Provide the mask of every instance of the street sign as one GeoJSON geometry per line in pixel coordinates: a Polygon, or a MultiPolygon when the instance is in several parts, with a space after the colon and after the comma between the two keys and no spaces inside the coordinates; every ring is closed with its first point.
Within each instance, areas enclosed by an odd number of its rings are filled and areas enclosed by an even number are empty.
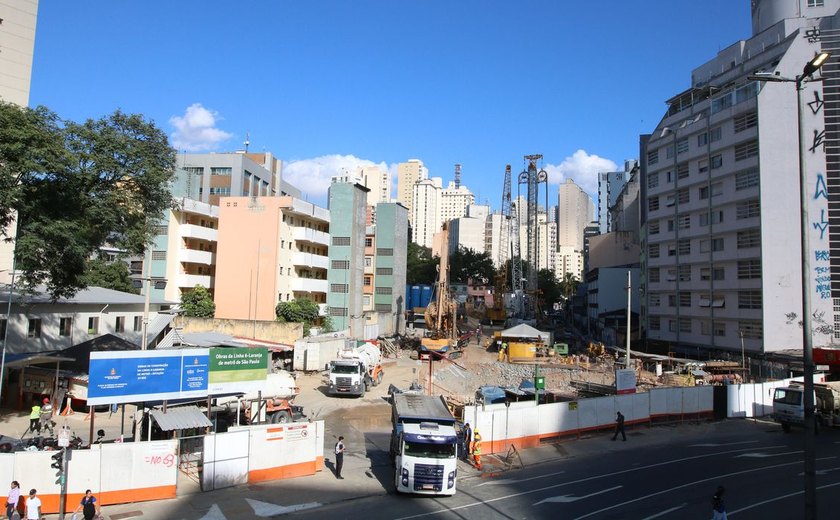
{"type": "Polygon", "coordinates": [[[268,371],[268,362],[270,358],[267,348],[244,347],[246,348],[211,348],[209,355],[209,381],[207,389],[210,395],[233,392],[259,391],[264,389],[268,371]]]}
{"type": "Polygon", "coordinates": [[[58,446],[64,448],[69,447],[70,437],[70,430],[66,426],[58,430],[57,437],[57,442],[58,446]]]}
{"type": "Polygon", "coordinates": [[[616,371],[615,379],[616,381],[616,390],[617,394],[621,394],[636,393],[636,374],[634,369],[620,369],[616,371]]]}
{"type": "Polygon", "coordinates": [[[545,388],[545,380],[544,376],[537,376],[534,381],[535,387],[536,390],[540,390],[545,388]]]}

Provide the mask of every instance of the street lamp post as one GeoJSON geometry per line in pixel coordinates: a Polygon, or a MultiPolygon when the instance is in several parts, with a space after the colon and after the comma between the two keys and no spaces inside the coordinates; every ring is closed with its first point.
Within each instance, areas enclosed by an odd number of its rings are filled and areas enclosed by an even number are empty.
{"type": "Polygon", "coordinates": [[[814,374],[809,272],[810,274],[810,258],[807,183],[804,148],[802,94],[803,84],[811,80],[812,75],[825,63],[830,56],[828,52],[821,52],[805,65],[802,73],[794,78],[787,78],[775,75],[750,75],[748,79],[759,81],[782,82],[794,83],[797,96],[797,111],[800,197],[801,253],[802,273],[801,278],[804,387],[803,403],[804,407],[804,472],[805,520],[816,519],[815,424],[813,378],[814,374]]]}
{"type": "Polygon", "coordinates": [[[3,336],[2,357],[0,357],[0,405],[2,405],[2,392],[5,367],[5,362],[7,347],[7,341],[9,329],[11,325],[11,307],[15,278],[14,259],[11,276],[11,281],[9,286],[8,295],[6,318],[3,336]]]}

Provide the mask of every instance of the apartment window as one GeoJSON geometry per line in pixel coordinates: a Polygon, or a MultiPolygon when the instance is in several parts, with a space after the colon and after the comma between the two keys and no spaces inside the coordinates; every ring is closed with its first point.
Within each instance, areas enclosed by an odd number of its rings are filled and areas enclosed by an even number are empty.
{"type": "Polygon", "coordinates": [[[675,294],[669,294],[668,297],[668,306],[671,307],[676,307],[677,305],[677,295],[675,294]]]}
{"type": "Polygon", "coordinates": [[[152,251],[151,256],[151,260],[156,261],[165,261],[167,257],[167,253],[164,249],[164,251],[152,251]]]}
{"type": "Polygon", "coordinates": [[[659,234],[660,230],[660,223],[657,219],[657,221],[652,221],[648,222],[648,233],[652,235],[655,234],[659,234]]]}
{"type": "Polygon", "coordinates": [[[365,247],[372,247],[373,243],[373,239],[370,237],[366,237],[365,240],[365,247]]]}
{"type": "Polygon", "coordinates": [[[202,167],[183,167],[182,169],[187,173],[189,174],[196,175],[203,175],[204,168],[202,167]]]}
{"type": "Polygon", "coordinates": [[[725,299],[724,295],[720,294],[713,294],[703,293],[699,295],[698,306],[706,308],[709,307],[721,308],[725,307],[725,299]]]}
{"type": "Polygon", "coordinates": [[[365,277],[364,275],[364,280],[363,282],[365,286],[370,286],[372,283],[372,277],[368,275],[366,275],[365,277]]]}
{"type": "Polygon", "coordinates": [[[756,279],[761,278],[761,263],[760,259],[752,259],[750,260],[739,260],[737,263],[737,267],[738,279],[756,279]]]}
{"type": "Polygon", "coordinates": [[[689,292],[680,292],[679,295],[679,306],[682,307],[690,307],[691,305],[691,293],[689,292]]]}
{"type": "Polygon", "coordinates": [[[761,322],[756,320],[745,320],[738,322],[739,331],[745,339],[762,339],[763,337],[761,322]]]}
{"type": "Polygon", "coordinates": [[[648,176],[648,188],[650,189],[658,187],[659,183],[659,177],[658,173],[653,173],[648,176]]]}
{"type": "Polygon", "coordinates": [[[667,231],[669,232],[673,232],[675,228],[673,219],[669,219],[668,221],[667,219],[667,231]]]}
{"type": "Polygon", "coordinates": [[[349,289],[349,285],[347,284],[330,284],[330,291],[334,293],[348,293],[349,289]]]}
{"type": "Polygon", "coordinates": [[[351,245],[351,241],[350,237],[333,237],[332,240],[332,245],[335,246],[349,246],[351,245]]]}
{"type": "Polygon", "coordinates": [[[369,307],[371,304],[371,296],[369,295],[364,295],[363,298],[363,306],[365,307],[369,307]]]}
{"type": "Polygon", "coordinates": [[[133,319],[133,329],[136,333],[142,330],[142,316],[135,316],[133,319]]]}
{"type": "Polygon", "coordinates": [[[709,169],[709,164],[707,160],[702,160],[698,161],[698,172],[701,174],[708,173],[709,169]]]}
{"type": "Polygon", "coordinates": [[[691,319],[687,318],[680,318],[679,321],[679,331],[685,333],[691,333],[692,331],[691,323],[691,319]]]}
{"type": "Polygon", "coordinates": [[[680,189],[677,193],[677,199],[680,204],[685,204],[689,202],[690,200],[689,189],[687,188],[682,188],[684,189],[680,189]]]}
{"type": "Polygon", "coordinates": [[[734,132],[738,133],[747,129],[752,128],[757,126],[757,112],[753,111],[737,115],[734,119],[734,132]]]}
{"type": "Polygon", "coordinates": [[[677,330],[677,321],[669,318],[668,323],[668,328],[669,332],[676,332],[677,330]]]}
{"type": "Polygon", "coordinates": [[[668,268],[666,271],[666,281],[670,282],[675,281],[676,281],[677,277],[677,269],[675,268],[668,268]]]}
{"type": "Polygon", "coordinates": [[[712,331],[712,324],[711,320],[701,320],[700,323],[700,334],[703,335],[707,336],[711,335],[712,331]]]}
{"type": "Polygon", "coordinates": [[[649,318],[649,328],[652,330],[660,330],[660,317],[658,316],[652,316],[650,317],[649,318]]]}
{"type": "Polygon", "coordinates": [[[231,192],[231,188],[229,187],[211,187],[210,190],[210,195],[229,196],[231,192]]]}
{"type": "Polygon", "coordinates": [[[676,144],[676,149],[678,154],[687,152],[689,148],[689,146],[688,137],[684,137],[686,138],[679,139],[676,144]]]}
{"type": "Polygon", "coordinates": [[[375,311],[380,312],[388,313],[392,312],[392,305],[390,304],[376,304],[374,307],[375,311]]]}
{"type": "Polygon", "coordinates": [[[59,327],[59,335],[65,337],[70,337],[72,330],[72,318],[60,318],[59,327]]]}
{"type": "Polygon", "coordinates": [[[155,226],[154,229],[156,235],[168,235],[168,226],[155,226]]]}
{"type": "Polygon", "coordinates": [[[760,203],[758,199],[749,200],[738,202],[736,206],[736,219],[746,219],[760,216],[760,203]]]}
{"type": "Polygon", "coordinates": [[[719,252],[724,250],[724,239],[722,238],[713,238],[711,241],[712,251],[715,252],[719,252]]]}
{"type": "Polygon", "coordinates": [[[392,293],[392,287],[388,286],[384,286],[386,287],[376,287],[375,292],[375,294],[382,295],[391,295],[392,293]]]}
{"type": "Polygon", "coordinates": [[[703,253],[713,251],[724,251],[724,243],[723,238],[714,238],[710,240],[700,240],[700,252],[703,253]]]}
{"type": "Polygon", "coordinates": [[[365,257],[364,262],[364,266],[367,267],[372,267],[373,263],[373,258],[371,257],[365,257]]]}
{"type": "Polygon", "coordinates": [[[708,143],[708,134],[707,132],[703,132],[697,136],[697,143],[698,147],[706,146],[708,143]]]}
{"type": "Polygon", "coordinates": [[[651,294],[649,297],[649,305],[652,307],[659,307],[661,303],[661,298],[660,294],[656,293],[658,294],[651,294]]]}
{"type": "Polygon", "coordinates": [[[660,282],[660,269],[658,268],[650,268],[648,272],[648,277],[650,282],[652,283],[656,283],[660,282]]]}
{"type": "Polygon", "coordinates": [[[28,329],[27,338],[41,338],[41,318],[29,318],[28,323],[28,329]]]}
{"type": "Polygon", "coordinates": [[[660,256],[660,249],[659,244],[649,244],[648,249],[648,256],[651,258],[659,258],[660,256]]]}
{"type": "Polygon", "coordinates": [[[346,317],[348,314],[348,310],[347,308],[337,307],[330,307],[329,312],[330,310],[330,316],[335,317],[346,317]]]}
{"type": "Polygon", "coordinates": [[[666,147],[666,159],[672,159],[674,156],[674,147],[669,145],[669,146],[666,147]]]}
{"type": "Polygon", "coordinates": [[[99,329],[99,317],[90,317],[88,320],[88,325],[87,330],[88,334],[94,334],[98,333],[99,329]]]}
{"type": "Polygon", "coordinates": [[[722,267],[717,267],[712,269],[712,276],[713,280],[717,281],[721,281],[725,280],[725,269],[722,267]]]}
{"type": "Polygon", "coordinates": [[[393,248],[377,248],[377,255],[380,256],[393,256],[393,248]]]}
{"type": "Polygon", "coordinates": [[[703,227],[707,226],[711,223],[712,224],[718,224],[723,222],[723,210],[714,210],[708,213],[704,212],[699,215],[700,226],[703,227]]]}
{"type": "Polygon", "coordinates": [[[683,282],[687,282],[691,281],[691,265],[680,265],[678,268],[678,273],[679,281],[683,282]]]}
{"type": "Polygon", "coordinates": [[[824,5],[824,0],[807,0],[807,7],[823,7],[824,5]]]}
{"type": "Polygon", "coordinates": [[[648,200],[648,210],[652,212],[653,211],[657,211],[659,208],[659,197],[650,197],[648,200]]]}
{"type": "Polygon", "coordinates": [[[678,179],[684,179],[688,177],[689,175],[689,168],[688,163],[682,163],[677,166],[677,175],[678,179]]]}
{"type": "Polygon", "coordinates": [[[735,146],[735,161],[739,161],[744,160],[748,158],[758,156],[758,140],[752,140],[747,142],[739,144],[735,146]]]}
{"type": "Polygon", "coordinates": [[[735,177],[736,191],[759,186],[759,172],[758,168],[752,168],[744,171],[737,172],[735,177]]]}
{"type": "Polygon", "coordinates": [[[350,264],[349,260],[332,260],[331,263],[331,269],[349,269],[350,265],[350,264]]]}
{"type": "MultiPolygon", "coordinates": [[[[690,239],[680,239],[677,246],[678,254],[681,255],[687,255],[691,253],[691,243],[690,239]]],[[[684,266],[687,267],[689,266],[684,266]]]]}
{"type": "Polygon", "coordinates": [[[120,333],[126,332],[125,331],[125,324],[126,318],[123,316],[118,316],[116,317],[115,326],[115,332],[120,333]]]}
{"type": "Polygon", "coordinates": [[[678,228],[682,230],[689,229],[690,229],[690,215],[682,215],[677,218],[678,224],[678,228]]]}
{"type": "Polygon", "coordinates": [[[715,321],[713,324],[713,335],[717,337],[725,337],[726,331],[725,322],[715,321]]]}
{"type": "Polygon", "coordinates": [[[762,309],[762,292],[757,290],[755,291],[738,291],[738,309],[762,309]]]}
{"type": "Polygon", "coordinates": [[[231,176],[232,172],[232,168],[230,167],[211,167],[211,175],[224,176],[231,176]]]}
{"type": "Polygon", "coordinates": [[[750,229],[752,230],[740,231],[737,234],[737,248],[740,249],[756,247],[760,247],[760,234],[758,229],[750,229]]]}
{"type": "Polygon", "coordinates": [[[667,170],[669,171],[665,172],[666,180],[667,183],[671,183],[674,182],[674,172],[671,170],[667,170]]]}
{"type": "Polygon", "coordinates": [[[379,275],[393,275],[393,268],[387,267],[383,267],[381,268],[377,268],[376,270],[376,274],[379,275]]]}
{"type": "Polygon", "coordinates": [[[711,169],[717,169],[723,166],[723,159],[721,154],[718,154],[711,157],[710,162],[711,169]]]}
{"type": "Polygon", "coordinates": [[[653,150],[648,152],[647,156],[648,162],[649,165],[653,165],[658,163],[659,159],[659,151],[657,150],[653,150]]]}
{"type": "Polygon", "coordinates": [[[715,142],[721,140],[722,136],[722,127],[719,126],[710,130],[710,140],[711,142],[715,142]]]}

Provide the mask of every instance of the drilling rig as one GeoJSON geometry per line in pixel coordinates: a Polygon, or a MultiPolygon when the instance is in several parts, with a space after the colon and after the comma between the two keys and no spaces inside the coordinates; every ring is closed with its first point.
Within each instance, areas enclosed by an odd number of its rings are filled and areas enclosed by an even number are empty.
{"type": "Polygon", "coordinates": [[[451,347],[457,346],[457,302],[450,296],[448,279],[449,263],[448,253],[449,235],[448,222],[443,224],[441,241],[443,245],[438,266],[438,278],[435,285],[433,298],[427,307],[424,316],[428,332],[427,336],[421,339],[421,351],[447,352],[451,347]]]}

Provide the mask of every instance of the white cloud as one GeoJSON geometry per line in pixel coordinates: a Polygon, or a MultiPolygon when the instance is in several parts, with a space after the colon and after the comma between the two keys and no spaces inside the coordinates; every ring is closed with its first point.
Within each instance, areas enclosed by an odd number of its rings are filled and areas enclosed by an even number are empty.
{"type": "Polygon", "coordinates": [[[309,159],[294,160],[285,164],[283,170],[283,178],[309,196],[310,200],[314,199],[326,201],[327,193],[333,176],[342,175],[346,172],[355,172],[358,167],[377,166],[384,170],[395,168],[394,164],[390,166],[383,162],[378,163],[350,155],[344,155],[332,154],[309,159]]]}
{"type": "Polygon", "coordinates": [[[207,151],[216,148],[218,144],[231,138],[231,134],[216,127],[218,114],[204,107],[199,103],[195,103],[185,109],[184,116],[172,116],[168,122],[176,129],[171,135],[171,144],[177,151],[207,151]]]}
{"type": "Polygon", "coordinates": [[[617,165],[613,161],[594,155],[588,154],[585,150],[579,149],[572,156],[568,157],[559,165],[548,164],[544,167],[548,174],[550,183],[559,185],[570,178],[597,201],[598,183],[598,172],[617,171],[617,165]]]}

